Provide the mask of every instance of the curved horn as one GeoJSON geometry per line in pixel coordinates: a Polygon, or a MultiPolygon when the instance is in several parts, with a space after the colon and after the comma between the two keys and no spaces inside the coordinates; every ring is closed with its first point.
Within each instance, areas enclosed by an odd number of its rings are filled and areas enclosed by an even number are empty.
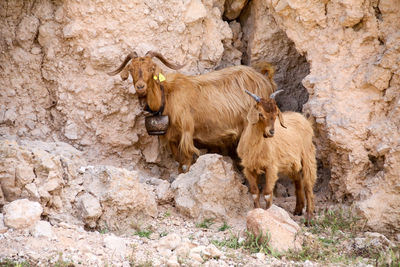
{"type": "Polygon", "coordinates": [[[280,90],[273,92],[270,96],[270,98],[275,100],[275,97],[280,93],[284,91],[285,90],[280,90]]]}
{"type": "Polygon", "coordinates": [[[146,54],[146,56],[155,57],[159,59],[164,65],[172,69],[176,70],[180,69],[185,66],[185,64],[181,65],[176,65],[169,62],[163,57],[160,53],[152,51],[148,51],[146,54]]]}
{"type": "Polygon", "coordinates": [[[134,53],[130,53],[125,59],[118,69],[115,70],[111,72],[107,73],[108,75],[112,76],[117,74],[123,70],[123,69],[129,61],[133,58],[139,57],[138,56],[136,52],[132,52],[134,53]]]}
{"type": "Polygon", "coordinates": [[[251,96],[256,102],[260,102],[261,98],[258,96],[245,89],[245,92],[251,96]]]}

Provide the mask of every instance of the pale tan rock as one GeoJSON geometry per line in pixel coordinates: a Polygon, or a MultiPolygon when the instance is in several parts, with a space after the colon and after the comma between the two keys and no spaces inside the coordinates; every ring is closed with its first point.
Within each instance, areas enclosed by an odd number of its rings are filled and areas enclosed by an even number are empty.
{"type": "Polygon", "coordinates": [[[200,0],[191,0],[187,5],[185,16],[185,23],[189,23],[187,24],[193,23],[197,21],[205,18],[207,13],[205,12],[207,12],[204,6],[200,0]]]}
{"type": "Polygon", "coordinates": [[[166,236],[161,238],[159,241],[158,245],[158,249],[165,249],[174,250],[179,246],[181,242],[181,238],[178,234],[174,233],[171,233],[166,236]]]}
{"type": "Polygon", "coordinates": [[[298,52],[307,54],[307,61],[311,63],[309,75],[305,79],[303,83],[311,95],[304,109],[316,119],[316,141],[319,157],[326,166],[330,166],[330,185],[335,198],[340,201],[345,201],[350,198],[367,221],[367,225],[375,230],[391,232],[399,231],[400,215],[397,208],[400,204],[400,188],[397,184],[400,158],[400,142],[398,117],[399,113],[399,96],[394,96],[392,88],[399,87],[400,83],[398,59],[400,54],[398,28],[400,7],[397,1],[366,2],[360,1],[315,2],[310,5],[303,1],[282,1],[266,0],[267,5],[277,24],[294,43],[298,52]],[[387,203],[384,207],[379,208],[379,203],[387,203]],[[377,147],[391,147],[378,151],[377,147]]]}
{"type": "Polygon", "coordinates": [[[178,259],[176,255],[172,255],[168,260],[167,262],[167,266],[170,267],[177,267],[181,266],[178,261],[178,259]]]}
{"type": "Polygon", "coordinates": [[[22,186],[32,182],[35,178],[35,175],[33,171],[33,167],[29,165],[23,164],[19,164],[15,171],[16,182],[20,184],[22,186]]]}
{"type": "Polygon", "coordinates": [[[155,196],[151,189],[147,185],[139,183],[139,172],[135,171],[129,171],[125,169],[116,168],[111,166],[97,166],[93,167],[88,167],[83,175],[84,177],[84,187],[86,191],[96,197],[100,202],[103,212],[98,221],[99,226],[105,224],[111,229],[116,229],[121,230],[130,228],[131,223],[141,217],[147,217],[156,216],[157,212],[157,205],[155,196]]]}
{"type": "Polygon", "coordinates": [[[102,215],[102,208],[101,208],[99,200],[90,194],[86,193],[84,193],[84,194],[76,199],[77,204],[78,202],[78,207],[80,215],[84,221],[88,226],[92,228],[96,227],[96,222],[98,218],[102,215]]]}
{"type": "Polygon", "coordinates": [[[274,18],[269,11],[267,2],[263,0],[251,0],[241,14],[240,19],[242,26],[243,42],[247,44],[244,49],[246,50],[243,58],[245,63],[253,66],[259,63],[266,62],[272,63],[275,68],[275,72],[274,79],[277,83],[278,89],[282,89],[285,91],[278,95],[276,99],[282,111],[288,110],[301,112],[303,104],[308,100],[308,93],[302,84],[302,80],[309,72],[309,65],[304,56],[299,54],[294,44],[276,22],[274,18]]]}
{"type": "MultiPolygon", "coordinates": [[[[122,166],[126,167],[134,165],[141,169],[146,162],[157,162],[163,167],[175,167],[170,157],[165,153],[156,157],[156,143],[152,143],[152,147],[148,149],[149,137],[145,131],[143,121],[143,107],[132,89],[132,80],[122,81],[119,76],[110,77],[106,73],[116,68],[128,53],[135,51],[142,57],[150,50],[158,51],[169,60],[179,64],[186,63],[185,69],[180,70],[186,74],[197,74],[210,71],[222,64],[226,66],[240,63],[241,53],[236,49],[231,49],[232,33],[227,23],[222,19],[224,0],[203,1],[199,0],[184,1],[172,0],[167,2],[153,1],[121,2],[115,1],[98,3],[67,1],[56,3],[48,0],[44,0],[21,8],[20,3],[14,2],[0,8],[12,16],[2,16],[1,23],[0,34],[4,39],[1,48],[0,62],[6,62],[0,76],[0,83],[5,92],[0,95],[0,103],[7,103],[0,107],[1,131],[24,138],[31,138],[49,141],[64,139],[78,147],[87,155],[88,160],[98,164],[122,166]],[[229,58],[232,62],[221,62],[223,57],[229,58]],[[38,43],[34,42],[36,36],[38,43]]],[[[154,59],[166,73],[173,72],[156,59],[154,59]]]]}
{"type": "Polygon", "coordinates": [[[282,252],[289,250],[301,250],[302,242],[297,234],[300,229],[299,225],[291,219],[285,210],[274,205],[273,205],[268,210],[260,209],[254,209],[247,214],[246,219],[247,230],[252,233],[257,237],[261,234],[264,242],[266,237],[267,238],[272,249],[282,252]]]}
{"type": "Polygon", "coordinates": [[[4,216],[1,212],[0,214],[0,234],[4,233],[9,229],[5,226],[4,221],[4,216]]]}
{"type": "Polygon", "coordinates": [[[50,223],[46,221],[38,221],[31,230],[31,234],[35,237],[41,237],[50,238],[54,238],[54,233],[53,235],[52,227],[50,223]]]}
{"type": "Polygon", "coordinates": [[[122,238],[118,237],[114,235],[111,235],[104,238],[104,246],[110,250],[114,254],[118,257],[124,258],[127,254],[127,246],[126,241],[122,238]]]}
{"type": "Polygon", "coordinates": [[[247,187],[241,184],[238,175],[233,168],[232,163],[225,161],[222,156],[215,154],[206,154],[198,158],[196,162],[187,173],[179,175],[171,185],[175,195],[175,204],[179,211],[188,216],[200,220],[206,218],[216,218],[220,220],[227,220],[240,217],[245,215],[247,211],[251,209],[253,204],[248,193],[247,187]]]}
{"type": "Polygon", "coordinates": [[[8,204],[3,207],[4,217],[4,224],[8,227],[16,229],[28,228],[35,225],[40,219],[40,216],[44,210],[38,202],[33,202],[26,199],[19,199],[21,200],[16,200],[8,204]]]}
{"type": "Polygon", "coordinates": [[[225,3],[225,8],[224,15],[227,19],[232,20],[237,18],[240,14],[240,13],[246,4],[247,4],[248,0],[226,0],[225,3]]]}

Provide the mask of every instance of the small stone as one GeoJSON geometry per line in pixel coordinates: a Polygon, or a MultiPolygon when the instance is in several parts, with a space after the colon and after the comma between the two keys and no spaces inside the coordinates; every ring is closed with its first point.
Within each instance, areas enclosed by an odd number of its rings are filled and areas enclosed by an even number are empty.
{"type": "Polygon", "coordinates": [[[222,256],[222,252],[215,246],[216,245],[210,244],[203,250],[203,255],[207,257],[208,258],[218,258],[222,256]]]}
{"type": "Polygon", "coordinates": [[[173,250],[177,248],[180,244],[181,242],[181,238],[178,234],[174,233],[171,233],[164,237],[163,237],[159,240],[158,247],[160,249],[168,249],[173,250]]]}
{"type": "Polygon", "coordinates": [[[18,166],[15,171],[16,171],[16,181],[21,185],[25,185],[32,182],[35,178],[35,175],[33,171],[33,167],[29,165],[23,164],[22,164],[18,166]]]}
{"type": "Polygon", "coordinates": [[[5,233],[8,229],[4,224],[4,216],[1,212],[0,214],[0,234],[1,234],[5,233]]]}
{"type": "Polygon", "coordinates": [[[167,262],[167,266],[170,267],[179,267],[180,265],[179,263],[176,255],[174,255],[170,257],[167,262]]]}
{"type": "Polygon", "coordinates": [[[122,238],[112,235],[105,238],[104,239],[104,246],[112,251],[115,255],[119,255],[121,257],[125,257],[127,253],[127,248],[126,241],[122,238]]]}
{"type": "Polygon", "coordinates": [[[255,259],[256,258],[259,260],[264,261],[266,257],[264,253],[256,253],[255,255],[255,259]]]}
{"type": "Polygon", "coordinates": [[[96,227],[96,222],[98,218],[102,215],[102,209],[100,203],[98,199],[92,195],[88,193],[84,193],[83,195],[79,197],[77,201],[78,205],[78,209],[81,217],[88,226],[92,228],[96,227]]]}
{"type": "Polygon", "coordinates": [[[53,234],[52,227],[49,222],[45,221],[38,221],[34,227],[31,231],[31,233],[35,238],[40,237],[53,238],[53,234]]]}

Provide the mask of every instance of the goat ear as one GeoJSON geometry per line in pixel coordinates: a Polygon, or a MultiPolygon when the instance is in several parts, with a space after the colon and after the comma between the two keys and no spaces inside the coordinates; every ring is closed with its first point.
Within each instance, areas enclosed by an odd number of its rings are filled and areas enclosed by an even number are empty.
{"type": "Polygon", "coordinates": [[[287,128],[284,122],[283,116],[281,111],[278,109],[278,116],[280,123],[283,128],[287,128]]]}
{"type": "Polygon", "coordinates": [[[128,65],[127,67],[124,68],[120,74],[121,79],[124,80],[128,79],[129,75],[129,73],[130,69],[128,65]]]}
{"type": "Polygon", "coordinates": [[[253,105],[247,115],[247,119],[250,124],[254,124],[258,122],[259,118],[259,113],[256,107],[254,106],[253,105]]]}

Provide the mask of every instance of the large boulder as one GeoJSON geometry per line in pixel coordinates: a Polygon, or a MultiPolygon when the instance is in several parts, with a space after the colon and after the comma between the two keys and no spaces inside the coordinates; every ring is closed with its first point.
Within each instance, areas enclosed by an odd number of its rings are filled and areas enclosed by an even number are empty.
{"type": "Polygon", "coordinates": [[[25,198],[34,201],[39,202],[43,209],[43,214],[51,218],[57,214],[66,214],[62,220],[68,220],[72,218],[73,210],[73,203],[77,194],[83,189],[79,180],[79,176],[78,169],[82,166],[88,165],[82,157],[82,153],[70,145],[62,142],[47,142],[22,140],[18,142],[10,140],[0,140],[0,156],[3,160],[0,163],[0,172],[4,178],[0,180],[0,190],[4,197],[3,203],[7,203],[21,198],[25,198]]]}
{"type": "MultiPolygon", "coordinates": [[[[148,185],[139,183],[139,172],[135,171],[129,171],[125,169],[117,168],[110,166],[90,166],[81,169],[84,181],[83,185],[86,192],[96,198],[99,202],[102,209],[102,213],[96,224],[101,227],[107,226],[110,230],[121,230],[130,228],[132,223],[140,218],[145,218],[157,216],[157,208],[156,197],[148,185]]],[[[80,211],[88,224],[93,226],[93,219],[98,216],[98,207],[96,201],[88,195],[80,197],[83,204],[79,206],[82,210],[80,211]],[[95,203],[95,207],[85,206],[85,203],[95,203]],[[93,216],[88,216],[88,214],[93,214],[93,216]]]]}
{"type": "Polygon", "coordinates": [[[213,218],[221,220],[228,220],[232,218],[243,217],[253,206],[253,202],[248,192],[248,188],[241,183],[242,180],[237,172],[233,168],[232,163],[221,156],[216,154],[206,154],[198,158],[195,164],[191,166],[189,171],[184,174],[180,174],[171,185],[175,195],[175,203],[178,210],[182,213],[190,217],[198,219],[213,218]]]}
{"type": "Polygon", "coordinates": [[[273,204],[268,210],[258,208],[248,212],[246,219],[247,230],[255,236],[255,237],[262,236],[261,241],[266,241],[265,238],[269,239],[269,244],[271,248],[282,253],[288,250],[297,250],[301,249],[302,242],[301,237],[297,234],[300,229],[298,224],[290,218],[289,214],[285,210],[273,204]]]}
{"type": "Polygon", "coordinates": [[[39,203],[30,201],[26,199],[20,199],[12,202],[8,204],[3,207],[4,217],[4,222],[5,226],[16,229],[29,228],[35,225],[40,219],[43,209],[39,203]]]}

